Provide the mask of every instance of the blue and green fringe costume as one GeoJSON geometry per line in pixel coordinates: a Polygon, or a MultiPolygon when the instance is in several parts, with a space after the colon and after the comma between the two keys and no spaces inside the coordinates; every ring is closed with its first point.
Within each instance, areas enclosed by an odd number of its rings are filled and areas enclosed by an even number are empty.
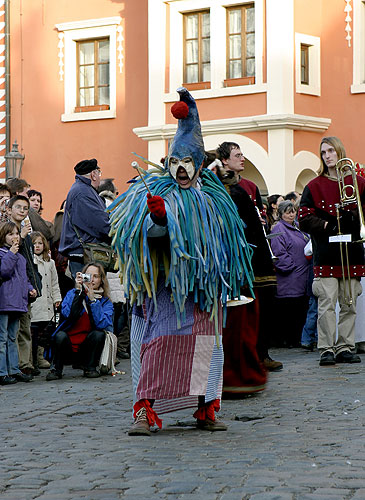
{"type": "MultiPolygon", "coordinates": [[[[174,303],[179,325],[184,319],[184,306],[187,296],[191,294],[201,310],[210,313],[210,319],[214,320],[217,328],[219,301],[223,304],[224,320],[227,300],[239,298],[241,287],[246,286],[252,289],[253,275],[251,264],[252,250],[246,241],[243,223],[239,216],[235,205],[216,175],[205,168],[201,174],[201,188],[181,189],[168,172],[160,173],[151,173],[145,172],[144,179],[152,194],[162,197],[165,203],[167,218],[167,229],[170,242],[170,258],[163,259],[165,286],[171,290],[171,296],[174,303]]],[[[147,237],[147,224],[149,217],[146,196],[147,190],[140,178],[123,194],[118,197],[107,209],[110,213],[112,244],[117,254],[126,296],[132,304],[142,305],[146,295],[153,299],[157,309],[156,296],[157,281],[161,263],[157,262],[157,253],[150,250],[147,237]]]]}

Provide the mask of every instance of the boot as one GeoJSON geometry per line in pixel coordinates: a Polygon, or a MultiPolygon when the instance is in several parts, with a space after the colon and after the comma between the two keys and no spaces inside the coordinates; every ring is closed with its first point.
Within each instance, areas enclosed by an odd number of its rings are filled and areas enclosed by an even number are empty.
{"type": "Polygon", "coordinates": [[[220,420],[215,417],[215,412],[218,412],[220,408],[220,402],[218,399],[211,401],[207,403],[202,403],[203,397],[199,397],[200,405],[197,411],[193,415],[197,420],[197,428],[203,430],[212,431],[210,432],[219,431],[227,431],[227,426],[220,420]]]}
{"type": "Polygon", "coordinates": [[[128,435],[133,436],[149,436],[151,435],[150,426],[148,422],[147,415],[147,411],[145,407],[141,407],[139,411],[136,414],[135,420],[128,432],[128,435]]]}
{"type": "Polygon", "coordinates": [[[43,348],[39,346],[37,350],[37,365],[39,369],[48,369],[50,368],[50,364],[43,356],[44,352],[44,348],[43,348]]]}
{"type": "Polygon", "coordinates": [[[270,356],[268,356],[263,360],[263,364],[266,370],[272,372],[278,371],[282,370],[283,366],[283,365],[281,362],[273,360],[270,356]]]}

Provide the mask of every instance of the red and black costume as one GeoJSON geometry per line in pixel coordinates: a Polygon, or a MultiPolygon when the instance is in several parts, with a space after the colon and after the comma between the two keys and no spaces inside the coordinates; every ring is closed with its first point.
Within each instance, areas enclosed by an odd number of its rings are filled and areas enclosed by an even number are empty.
{"type": "MultiPolygon", "coordinates": [[[[298,217],[301,229],[311,234],[313,249],[314,277],[342,277],[340,243],[329,243],[329,237],[338,234],[338,227],[336,211],[336,206],[340,201],[338,181],[323,175],[314,179],[305,187],[302,195],[298,217]]],[[[348,249],[351,276],[355,278],[365,276],[365,267],[364,252],[362,243],[354,243],[360,239],[359,231],[360,227],[357,204],[350,204],[340,211],[340,218],[341,234],[351,234],[353,243],[347,245],[348,249]]],[[[365,209],[365,179],[357,175],[359,191],[363,209],[365,209]]],[[[345,185],[352,185],[352,176],[348,174],[345,178],[345,185]]]]}
{"type": "MultiPolygon", "coordinates": [[[[356,203],[349,204],[340,209],[340,230],[342,234],[352,234],[352,243],[342,244],[344,265],[346,266],[346,245],[348,249],[350,280],[345,266],[345,280],[343,279],[341,259],[341,242],[330,242],[329,238],[339,233],[336,205],[340,203],[340,193],[337,179],[331,178],[327,175],[321,175],[310,182],[305,188],[302,197],[298,217],[301,229],[311,234],[313,249],[314,277],[312,288],[314,295],[318,297],[318,348],[321,354],[320,365],[335,363],[334,355],[337,362],[361,362],[360,358],[350,352],[355,346],[356,300],[361,291],[360,277],[365,276],[364,255],[363,243],[358,241],[360,237],[359,231],[360,227],[358,207],[356,203]],[[339,302],[339,315],[336,336],[336,306],[339,302]],[[351,291],[352,301],[350,296],[349,289],[351,291]]],[[[357,175],[357,180],[362,207],[365,208],[365,180],[357,175]]],[[[351,186],[347,191],[348,196],[352,192],[352,175],[345,175],[343,184],[351,186]]]]}

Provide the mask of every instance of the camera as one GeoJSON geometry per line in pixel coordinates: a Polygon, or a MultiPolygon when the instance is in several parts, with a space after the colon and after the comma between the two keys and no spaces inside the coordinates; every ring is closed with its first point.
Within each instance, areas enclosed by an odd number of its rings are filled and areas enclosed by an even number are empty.
{"type": "Polygon", "coordinates": [[[83,282],[91,282],[91,275],[87,273],[84,274],[83,272],[81,275],[83,282]]]}

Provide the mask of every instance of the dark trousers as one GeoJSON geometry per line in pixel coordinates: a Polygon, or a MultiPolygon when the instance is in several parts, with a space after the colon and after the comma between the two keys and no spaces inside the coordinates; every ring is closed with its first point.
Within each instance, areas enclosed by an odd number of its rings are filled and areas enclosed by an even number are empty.
{"type": "Polygon", "coordinates": [[[306,319],[308,308],[308,296],[304,296],[300,297],[296,297],[276,298],[276,320],[275,324],[277,325],[276,335],[273,339],[274,345],[276,347],[300,347],[301,343],[301,335],[306,319]]]}
{"type": "Polygon", "coordinates": [[[113,303],[114,309],[114,332],[117,337],[117,344],[118,348],[117,357],[119,352],[130,352],[130,329],[129,308],[128,303],[117,302],[119,303],[113,303]]]}
{"type": "Polygon", "coordinates": [[[38,358],[37,354],[38,346],[40,345],[39,341],[39,337],[41,336],[45,329],[49,324],[48,320],[42,322],[33,322],[31,323],[32,345],[32,350],[33,364],[34,368],[38,368],[38,358]]]}
{"type": "Polygon", "coordinates": [[[69,364],[80,366],[86,371],[94,370],[98,365],[105,341],[105,331],[93,330],[87,336],[84,341],[80,344],[78,352],[73,352],[70,339],[66,332],[60,331],[55,335],[53,349],[54,347],[54,354],[52,362],[52,368],[58,372],[62,373],[63,366],[69,364]]]}
{"type": "Polygon", "coordinates": [[[259,330],[257,344],[257,352],[260,360],[262,361],[269,356],[268,351],[269,347],[273,344],[272,339],[275,335],[275,323],[273,326],[273,319],[275,316],[275,300],[276,286],[263,286],[261,287],[255,287],[254,292],[259,305],[259,330]]]}

